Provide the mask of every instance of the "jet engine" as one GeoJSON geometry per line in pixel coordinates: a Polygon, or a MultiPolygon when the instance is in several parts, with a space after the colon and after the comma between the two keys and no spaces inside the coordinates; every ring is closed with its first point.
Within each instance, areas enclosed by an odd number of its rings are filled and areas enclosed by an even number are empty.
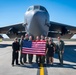
{"type": "Polygon", "coordinates": [[[18,29],[14,27],[13,27],[9,29],[7,33],[7,34],[11,34],[9,33],[14,34],[18,35],[18,29]]]}
{"type": "Polygon", "coordinates": [[[69,29],[68,31],[66,27],[62,27],[61,30],[61,35],[64,35],[69,33],[69,29]]]}

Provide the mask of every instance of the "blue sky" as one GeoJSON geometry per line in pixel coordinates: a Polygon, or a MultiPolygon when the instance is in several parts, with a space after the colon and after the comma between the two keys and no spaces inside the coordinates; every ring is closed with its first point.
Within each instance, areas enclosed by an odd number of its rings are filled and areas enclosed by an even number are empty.
{"type": "Polygon", "coordinates": [[[6,26],[19,23],[24,22],[24,14],[29,6],[34,5],[41,5],[45,7],[49,13],[50,17],[50,20],[53,21],[66,24],[74,26],[76,26],[76,0],[0,0],[0,27],[6,26]]]}

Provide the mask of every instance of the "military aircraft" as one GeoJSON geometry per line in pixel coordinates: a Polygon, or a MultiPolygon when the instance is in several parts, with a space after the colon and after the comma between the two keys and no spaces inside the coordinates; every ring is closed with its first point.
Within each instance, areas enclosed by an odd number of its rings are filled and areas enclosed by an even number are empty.
{"type": "Polygon", "coordinates": [[[20,36],[25,34],[26,33],[35,37],[38,35],[39,37],[41,35],[55,37],[62,36],[62,38],[66,38],[70,39],[75,33],[76,35],[76,27],[75,27],[68,25],[55,22],[51,21],[50,22],[49,15],[49,14],[45,7],[44,7],[40,5],[32,5],[34,6],[30,6],[27,10],[24,17],[26,17],[24,19],[24,23],[21,23],[17,24],[4,27],[1,27],[0,30],[0,34],[7,34],[9,38],[13,38],[17,36],[17,37],[21,37],[20,36]]]}

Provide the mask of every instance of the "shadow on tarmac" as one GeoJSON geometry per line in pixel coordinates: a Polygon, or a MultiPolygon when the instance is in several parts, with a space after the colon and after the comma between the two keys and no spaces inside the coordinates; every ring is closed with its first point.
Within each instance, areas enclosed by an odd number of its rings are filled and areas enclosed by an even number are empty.
{"type": "MultiPolygon", "coordinates": [[[[62,67],[59,63],[54,63],[53,65],[49,64],[43,64],[44,67],[47,68],[45,67],[52,68],[67,68],[76,69],[76,65],[74,64],[66,64],[64,63],[62,67]]],[[[30,68],[35,68],[40,69],[40,64],[34,63],[32,64],[27,64],[16,66],[16,65],[13,67],[17,67],[30,68]]]]}
{"type": "Polygon", "coordinates": [[[55,63],[54,62],[53,66],[50,64],[44,64],[44,68],[45,67],[51,68],[49,67],[58,68],[69,68],[76,69],[76,65],[68,64],[63,64],[63,66],[59,65],[61,64],[55,63]]]}
{"type": "Polygon", "coordinates": [[[13,46],[10,44],[0,44],[0,48],[4,48],[9,46],[13,46]]]}
{"type": "MultiPolygon", "coordinates": [[[[64,62],[65,61],[76,63],[76,45],[66,45],[65,48],[63,58],[64,62]]],[[[58,54],[55,54],[54,58],[58,59],[58,54]]]]}
{"type": "Polygon", "coordinates": [[[39,68],[39,65],[38,64],[33,62],[34,63],[30,64],[27,63],[23,65],[16,65],[18,66],[15,65],[14,67],[18,67],[29,68],[39,68]]]}

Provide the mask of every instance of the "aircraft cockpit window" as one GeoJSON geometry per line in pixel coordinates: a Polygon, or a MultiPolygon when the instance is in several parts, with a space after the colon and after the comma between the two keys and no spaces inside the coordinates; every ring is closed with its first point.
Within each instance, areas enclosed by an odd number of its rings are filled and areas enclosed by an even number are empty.
{"type": "Polygon", "coordinates": [[[28,10],[28,11],[33,10],[33,7],[30,7],[28,10]]]}
{"type": "Polygon", "coordinates": [[[39,6],[34,6],[34,9],[39,9],[39,6]]]}
{"type": "Polygon", "coordinates": [[[40,7],[40,11],[41,10],[48,12],[47,11],[44,7],[40,7]]]}

